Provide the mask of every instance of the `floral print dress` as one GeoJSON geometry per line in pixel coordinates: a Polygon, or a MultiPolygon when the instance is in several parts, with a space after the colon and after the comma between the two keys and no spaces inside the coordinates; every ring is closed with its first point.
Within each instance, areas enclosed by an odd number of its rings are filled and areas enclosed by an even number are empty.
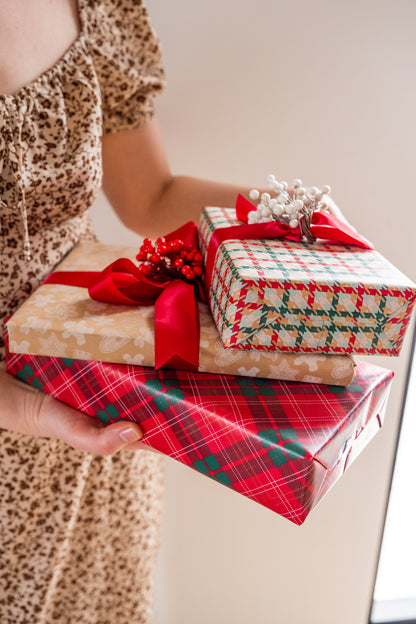
{"type": "MultiPolygon", "coordinates": [[[[138,127],[152,116],[154,95],[164,87],[159,45],[141,0],[79,0],[81,33],[59,62],[14,95],[0,95],[0,326],[79,240],[95,239],[87,212],[100,188],[102,175],[101,134],[138,127]]],[[[153,571],[157,552],[163,475],[161,457],[153,453],[125,451],[109,458],[76,451],[60,441],[30,437],[0,429],[0,623],[5,624],[139,624],[151,621],[153,571]]],[[[0,366],[4,359],[4,341],[0,333],[0,366]]]]}

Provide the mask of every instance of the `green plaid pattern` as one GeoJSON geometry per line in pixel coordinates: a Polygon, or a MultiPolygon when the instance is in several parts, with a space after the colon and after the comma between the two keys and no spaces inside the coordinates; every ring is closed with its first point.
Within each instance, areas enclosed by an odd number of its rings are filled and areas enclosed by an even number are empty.
{"type": "MultiPolygon", "coordinates": [[[[398,355],[415,301],[416,286],[377,252],[346,245],[295,242],[283,240],[227,241],[219,247],[209,296],[211,311],[225,347],[290,351],[398,355]]],[[[202,215],[200,230],[201,249],[205,257],[211,236],[215,228],[237,224],[234,209],[205,208],[202,215]]]]}

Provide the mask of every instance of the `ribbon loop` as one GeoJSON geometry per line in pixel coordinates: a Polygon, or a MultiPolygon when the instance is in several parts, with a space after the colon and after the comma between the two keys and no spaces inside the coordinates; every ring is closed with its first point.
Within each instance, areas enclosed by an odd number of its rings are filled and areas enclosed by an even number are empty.
{"type": "Polygon", "coordinates": [[[157,284],[147,279],[134,263],[130,259],[122,258],[117,260],[105,268],[89,286],[88,291],[91,298],[98,301],[120,304],[131,305],[152,305],[163,289],[167,284],[157,284]]]}

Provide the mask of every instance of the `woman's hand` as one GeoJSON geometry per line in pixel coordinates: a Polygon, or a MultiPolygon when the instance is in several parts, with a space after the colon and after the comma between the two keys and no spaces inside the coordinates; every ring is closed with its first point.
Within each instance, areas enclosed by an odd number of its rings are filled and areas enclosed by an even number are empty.
{"type": "Polygon", "coordinates": [[[151,450],[139,441],[143,434],[139,424],[120,421],[110,425],[106,425],[97,419],[92,418],[17,380],[4,371],[0,371],[0,428],[9,430],[32,436],[60,439],[76,450],[105,455],[111,455],[124,448],[132,450],[143,448],[151,450]]]}

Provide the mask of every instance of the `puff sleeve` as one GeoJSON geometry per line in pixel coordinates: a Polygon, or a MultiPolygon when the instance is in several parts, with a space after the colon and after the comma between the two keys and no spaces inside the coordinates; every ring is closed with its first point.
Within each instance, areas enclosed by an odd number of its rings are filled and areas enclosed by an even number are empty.
{"type": "Polygon", "coordinates": [[[154,111],[154,97],[164,86],[164,72],[159,41],[151,25],[146,7],[141,0],[90,0],[88,22],[93,60],[99,83],[102,101],[103,133],[114,132],[138,127],[152,116],[154,111]]]}

